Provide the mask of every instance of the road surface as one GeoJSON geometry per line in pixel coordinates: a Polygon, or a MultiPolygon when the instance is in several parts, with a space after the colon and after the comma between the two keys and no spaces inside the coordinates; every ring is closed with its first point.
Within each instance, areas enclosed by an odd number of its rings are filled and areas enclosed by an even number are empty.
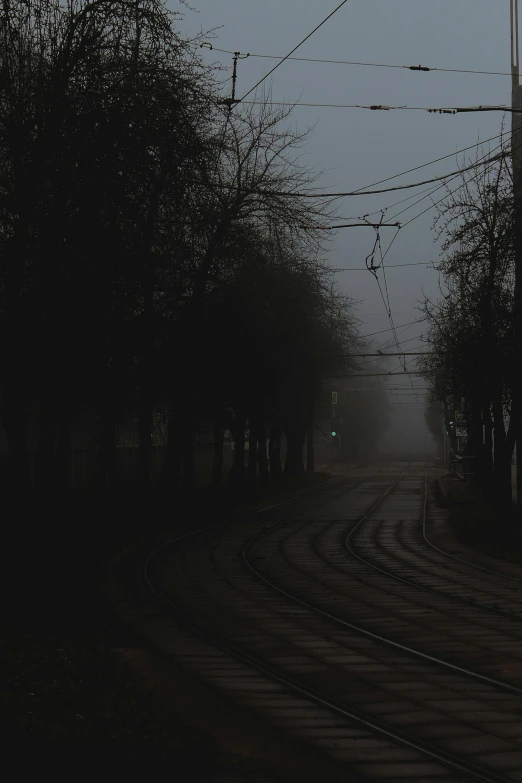
{"type": "Polygon", "coordinates": [[[262,725],[320,753],[344,773],[345,781],[522,781],[522,572],[514,565],[488,559],[456,544],[432,493],[437,472],[423,463],[391,463],[347,471],[339,470],[322,490],[308,493],[244,519],[213,527],[212,520],[201,520],[202,532],[163,542],[143,559],[140,597],[129,601],[131,621],[186,671],[262,721],[262,725]]]}

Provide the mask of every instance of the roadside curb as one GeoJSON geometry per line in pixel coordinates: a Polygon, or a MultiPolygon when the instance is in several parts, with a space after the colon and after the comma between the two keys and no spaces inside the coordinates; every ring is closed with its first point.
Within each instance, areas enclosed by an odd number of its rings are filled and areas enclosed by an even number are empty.
{"type": "Polygon", "coordinates": [[[444,500],[446,502],[450,505],[458,505],[476,502],[477,498],[475,498],[469,490],[465,482],[452,480],[448,475],[446,476],[441,476],[436,479],[437,485],[444,500]]]}

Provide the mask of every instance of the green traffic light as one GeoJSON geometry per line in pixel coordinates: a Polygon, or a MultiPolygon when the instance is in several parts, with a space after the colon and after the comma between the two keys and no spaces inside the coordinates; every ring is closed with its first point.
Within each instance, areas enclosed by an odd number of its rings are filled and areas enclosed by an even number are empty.
{"type": "Polygon", "coordinates": [[[331,435],[335,437],[337,434],[337,432],[336,431],[332,431],[331,434],[331,435]]]}

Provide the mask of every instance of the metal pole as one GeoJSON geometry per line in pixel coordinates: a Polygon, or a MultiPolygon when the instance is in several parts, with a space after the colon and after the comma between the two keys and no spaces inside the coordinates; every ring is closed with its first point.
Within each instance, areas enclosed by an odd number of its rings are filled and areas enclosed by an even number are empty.
{"type": "MultiPolygon", "coordinates": [[[[515,337],[516,363],[520,365],[520,354],[522,346],[522,114],[518,112],[512,112],[512,157],[513,179],[514,213],[515,286],[514,293],[514,327],[515,337]]],[[[518,0],[511,0],[511,59],[512,81],[512,108],[522,108],[522,89],[520,85],[518,0]]],[[[520,423],[522,411],[522,389],[516,372],[513,392],[513,405],[515,417],[516,435],[517,445],[522,442],[520,429],[520,423]]],[[[522,466],[517,465],[517,498],[522,498],[522,466]]]]}

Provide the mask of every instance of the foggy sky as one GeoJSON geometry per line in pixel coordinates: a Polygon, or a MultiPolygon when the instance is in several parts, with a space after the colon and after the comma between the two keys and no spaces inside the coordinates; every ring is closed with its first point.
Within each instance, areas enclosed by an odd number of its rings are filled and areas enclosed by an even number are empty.
{"type": "MultiPolygon", "coordinates": [[[[295,56],[393,64],[508,72],[510,68],[509,0],[351,0],[297,52],[295,56]]],[[[305,151],[309,163],[324,171],[319,184],[331,190],[354,190],[499,134],[503,112],[451,115],[437,115],[414,111],[374,112],[361,109],[298,108],[292,114],[299,129],[315,126],[305,151]]],[[[510,103],[510,76],[445,73],[286,61],[271,78],[272,100],[324,103],[402,105],[428,107],[510,103]]],[[[198,13],[187,10],[180,29],[192,32],[220,27],[212,41],[216,47],[244,52],[284,56],[338,4],[338,0],[321,3],[301,0],[191,0],[198,13]]],[[[396,326],[421,317],[415,308],[423,292],[437,299],[438,273],[421,265],[407,269],[390,269],[387,274],[390,302],[396,326]]],[[[345,292],[360,302],[357,308],[363,334],[389,327],[388,317],[375,280],[368,272],[339,272],[339,281],[345,292]]],[[[431,228],[434,212],[433,208],[400,232],[385,261],[389,265],[438,259],[438,251],[431,228]]],[[[374,233],[370,228],[340,230],[330,247],[329,260],[334,267],[361,267],[373,245],[374,233]]],[[[357,216],[384,208],[418,191],[344,199],[341,216],[357,216]]],[[[239,62],[237,93],[240,97],[277,62],[253,57],[239,62]]],[[[408,405],[403,427],[399,405],[395,404],[394,430],[408,432],[413,429],[425,438],[421,406],[408,405]]],[[[454,157],[389,183],[406,184],[455,170],[454,157]]],[[[397,218],[405,222],[431,205],[427,199],[397,218]]],[[[231,66],[232,56],[206,51],[206,60],[231,66]]],[[[399,330],[406,340],[422,334],[422,324],[399,330]]],[[[422,343],[409,341],[403,350],[423,349],[422,343]]],[[[388,216],[413,203],[414,199],[388,211],[388,216]]],[[[384,248],[393,235],[392,228],[383,233],[384,248]]],[[[169,7],[179,10],[177,0],[170,0],[169,7]]],[[[405,384],[407,379],[395,378],[393,382],[405,384]]]]}

